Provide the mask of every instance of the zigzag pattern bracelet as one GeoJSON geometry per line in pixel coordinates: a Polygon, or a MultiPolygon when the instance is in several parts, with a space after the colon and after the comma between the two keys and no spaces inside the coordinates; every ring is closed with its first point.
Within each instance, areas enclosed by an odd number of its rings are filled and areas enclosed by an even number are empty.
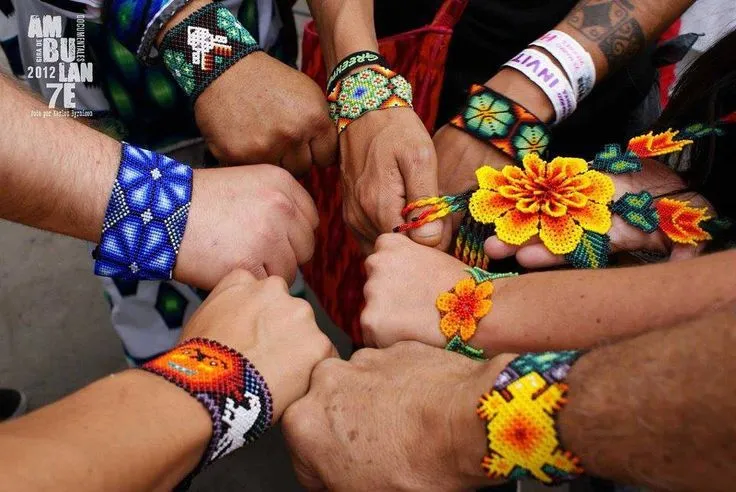
{"type": "Polygon", "coordinates": [[[260,50],[258,43],[229,10],[212,3],[196,11],[168,32],[161,43],[164,63],[182,89],[194,102],[210,83],[241,59],[254,52],[260,50]]]}
{"type": "Polygon", "coordinates": [[[471,276],[457,282],[452,290],[440,294],[436,300],[436,306],[441,315],[440,330],[448,341],[445,348],[477,360],[485,360],[483,350],[474,348],[466,343],[474,336],[477,329],[477,323],[491,311],[492,305],[491,297],[494,291],[493,280],[518,275],[514,273],[490,273],[479,268],[470,268],[466,270],[471,276]]]}
{"type": "Polygon", "coordinates": [[[114,184],[104,219],[100,243],[93,253],[96,275],[123,279],[154,280],[168,280],[172,278],[174,268],[187,223],[192,191],[193,172],[189,166],[159,154],[123,143],[119,170],[114,184]]]}
{"type": "Polygon", "coordinates": [[[422,199],[409,204],[402,213],[406,216],[417,208],[426,207],[416,218],[395,228],[396,233],[416,228],[454,212],[468,211],[457,236],[455,256],[472,266],[487,266],[488,258],[482,251],[482,243],[494,232],[504,243],[521,246],[537,235],[550,252],[564,256],[575,268],[601,268],[607,265],[610,243],[608,232],[612,225],[612,213],[617,213],[631,225],[649,233],[659,230],[675,243],[693,244],[711,239],[711,231],[719,231],[731,227],[731,222],[723,218],[711,218],[705,208],[693,208],[686,202],[665,198],[655,202],[650,193],[626,194],[613,203],[614,181],[606,174],[620,174],[638,172],[642,169],[641,159],[678,152],[698,138],[724,134],[721,128],[695,124],[679,132],[670,130],[656,134],[651,133],[631,139],[625,151],[615,144],[607,145],[590,164],[581,158],[558,157],[546,163],[537,153],[528,153],[523,160],[523,169],[508,165],[500,171],[486,165],[476,171],[479,188],[456,195],[422,199]]]}
{"type": "Polygon", "coordinates": [[[345,130],[348,125],[370,111],[399,107],[412,107],[412,87],[406,79],[390,69],[376,65],[372,65],[361,70],[338,82],[328,97],[330,116],[336,124],[339,133],[345,130]]]}
{"type": "Polygon", "coordinates": [[[477,413],[480,418],[487,421],[488,455],[483,458],[482,467],[490,478],[515,480],[532,477],[549,486],[572,480],[583,473],[580,460],[562,446],[556,424],[557,415],[566,402],[567,385],[563,382],[571,367],[582,354],[574,351],[522,355],[511,362],[499,375],[491,391],[480,398],[477,413]]]}
{"type": "Polygon", "coordinates": [[[547,126],[528,110],[504,96],[482,85],[472,84],[466,104],[459,114],[450,120],[451,125],[502,151],[519,164],[529,152],[544,155],[550,142],[550,138],[547,126]]]}
{"type": "Polygon", "coordinates": [[[371,65],[377,65],[383,67],[389,67],[388,63],[382,55],[371,51],[361,51],[353,54],[346,57],[337,64],[329,78],[326,85],[326,91],[329,95],[334,89],[334,87],[338,80],[342,78],[347,71],[358,68],[371,65]]]}
{"type": "Polygon", "coordinates": [[[251,362],[236,351],[215,341],[203,338],[192,338],[139,368],[160,376],[189,393],[202,404],[211,416],[213,427],[211,440],[197,468],[185,479],[185,483],[210,463],[225,456],[244,445],[255,441],[271,426],[273,413],[272,397],[266,382],[251,362]]]}

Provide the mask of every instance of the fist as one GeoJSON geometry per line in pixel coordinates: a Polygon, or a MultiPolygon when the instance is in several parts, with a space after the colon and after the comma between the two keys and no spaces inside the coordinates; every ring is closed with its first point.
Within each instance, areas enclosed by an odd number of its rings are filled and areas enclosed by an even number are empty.
{"type": "Polygon", "coordinates": [[[262,279],[270,275],[279,275],[291,283],[295,277],[297,266],[309,260],[314,250],[314,230],[318,224],[317,210],[310,196],[287,171],[270,165],[195,170],[190,214],[174,273],[175,279],[209,290],[229,272],[238,268],[248,270],[257,278],[262,279]]]}
{"type": "Polygon", "coordinates": [[[457,281],[468,276],[465,271],[466,265],[441,251],[417,244],[400,234],[385,234],[377,240],[375,253],[368,257],[365,263],[368,279],[364,287],[366,305],[361,315],[361,325],[364,342],[369,346],[386,347],[403,340],[413,340],[440,347],[445,345],[446,341],[439,329],[440,317],[435,305],[436,298],[443,292],[451,289],[457,281]]]}
{"type": "Polygon", "coordinates": [[[477,488],[489,482],[479,465],[486,449],[484,426],[475,413],[478,397],[491,386],[506,359],[499,358],[483,365],[447,351],[408,341],[383,350],[365,349],[355,353],[349,362],[332,359],[319,364],[313,372],[308,395],[288,408],[283,420],[283,432],[291,451],[298,478],[307,489],[345,491],[405,490],[440,491],[477,488]]]}
{"type": "Polygon", "coordinates": [[[336,354],[330,340],[318,329],[311,306],[302,299],[290,297],[286,282],[281,278],[272,276],[259,281],[250,273],[244,270],[236,270],[225,277],[210,294],[185,327],[182,334],[183,340],[195,337],[204,337],[215,340],[237,350],[252,362],[265,379],[272,394],[274,405],[274,417],[276,421],[288,406],[307,392],[311,371],[317,363],[336,354]]]}
{"type": "Polygon", "coordinates": [[[322,166],[332,165],[336,158],[337,133],[329,116],[325,97],[321,90],[309,77],[261,52],[256,52],[242,59],[210,84],[194,105],[196,122],[213,155],[224,165],[264,163],[278,164],[296,176],[305,173],[313,163],[322,166]]]}

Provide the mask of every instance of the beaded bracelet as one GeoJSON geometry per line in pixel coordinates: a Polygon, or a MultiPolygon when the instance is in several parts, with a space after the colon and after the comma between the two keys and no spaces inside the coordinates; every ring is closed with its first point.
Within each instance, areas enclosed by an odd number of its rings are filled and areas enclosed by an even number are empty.
{"type": "Polygon", "coordinates": [[[212,3],[198,10],[167,32],[161,44],[164,63],[182,89],[194,102],[209,84],[241,59],[254,52],[260,50],[258,43],[229,10],[212,3]]]}
{"type": "Polygon", "coordinates": [[[361,51],[347,56],[337,64],[329,78],[326,85],[326,91],[329,95],[334,89],[334,87],[338,80],[342,78],[347,71],[358,68],[371,65],[378,65],[382,67],[390,67],[385,58],[379,54],[372,51],[361,51]]]}
{"type": "Polygon", "coordinates": [[[491,273],[478,268],[465,269],[471,276],[457,282],[452,290],[439,294],[435,304],[441,316],[440,325],[440,330],[447,339],[446,350],[454,351],[473,359],[480,360],[485,359],[483,350],[475,348],[466,343],[475,335],[478,322],[489,313],[492,307],[491,297],[494,291],[493,280],[517,275],[513,273],[491,273]]]}
{"type": "Polygon", "coordinates": [[[517,480],[524,478],[534,478],[547,485],[553,485],[572,480],[584,472],[579,459],[563,447],[557,427],[557,419],[559,412],[567,402],[566,395],[568,388],[564,381],[571,367],[582,354],[576,351],[523,354],[513,360],[498,376],[492,390],[481,397],[477,409],[478,416],[487,422],[488,455],[483,458],[482,466],[489,478],[517,480]]]}
{"type": "MultiPolygon", "coordinates": [[[[455,256],[472,266],[486,266],[489,259],[482,252],[482,242],[494,233],[507,244],[522,245],[537,235],[550,252],[563,256],[576,268],[601,268],[607,266],[610,243],[608,232],[612,225],[612,213],[618,213],[630,224],[646,232],[661,231],[674,242],[689,244],[710,240],[712,230],[721,230],[732,225],[728,219],[710,217],[705,208],[692,208],[687,202],[664,198],[655,203],[650,193],[626,194],[613,203],[614,185],[610,177],[602,173],[617,174],[639,172],[642,168],[641,159],[674,153],[693,143],[693,139],[723,134],[723,129],[696,124],[679,131],[668,130],[657,134],[650,133],[632,138],[624,151],[616,144],[607,145],[590,164],[581,158],[558,157],[548,162],[532,152],[523,158],[523,169],[508,165],[500,171],[486,165],[476,171],[479,188],[456,195],[421,199],[406,206],[402,213],[405,217],[418,206],[427,208],[411,221],[396,227],[395,232],[409,231],[453,212],[467,212],[456,240],[455,256]]],[[[728,116],[720,120],[721,124],[731,121],[728,116]]]]}
{"type": "Polygon", "coordinates": [[[389,69],[378,65],[371,65],[339,81],[328,97],[330,116],[336,124],[339,133],[345,130],[348,125],[370,111],[399,107],[407,107],[412,108],[412,87],[405,78],[389,69]]]}
{"type": "Polygon", "coordinates": [[[506,154],[520,164],[524,156],[530,153],[537,153],[543,156],[550,142],[550,137],[546,125],[525,108],[504,96],[482,85],[472,84],[466,104],[459,114],[450,120],[451,125],[466,132],[482,141],[495,147],[506,154]]]}
{"type": "Polygon", "coordinates": [[[193,174],[191,167],[159,154],[122,143],[121,162],[104,217],[100,243],[93,253],[96,275],[127,280],[170,280],[185,231],[191,202],[193,174]]]}
{"type": "Polygon", "coordinates": [[[201,403],[212,418],[212,437],[200,463],[184,482],[189,480],[206,466],[248,443],[254,442],[271,426],[273,414],[272,396],[265,381],[252,363],[237,351],[215,341],[204,338],[191,338],[168,352],[142,365],[140,369],[160,376],[186,391],[201,403]]]}

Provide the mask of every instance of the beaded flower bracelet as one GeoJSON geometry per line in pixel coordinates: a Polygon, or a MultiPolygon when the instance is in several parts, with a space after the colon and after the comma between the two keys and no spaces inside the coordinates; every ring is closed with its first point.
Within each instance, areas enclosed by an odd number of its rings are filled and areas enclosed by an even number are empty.
{"type": "Polygon", "coordinates": [[[339,133],[345,130],[349,124],[371,111],[399,107],[412,107],[412,87],[405,78],[389,69],[378,65],[371,65],[339,81],[327,98],[330,114],[337,127],[339,133]]]}
{"type": "Polygon", "coordinates": [[[450,120],[451,125],[466,132],[480,140],[497,148],[519,163],[530,153],[544,155],[550,142],[550,138],[547,126],[528,110],[504,96],[482,85],[472,84],[466,104],[459,114],[450,120]]]}
{"type": "Polygon", "coordinates": [[[372,51],[360,51],[347,56],[336,65],[326,84],[326,91],[329,95],[334,89],[335,85],[344,75],[348,71],[362,67],[372,65],[377,65],[383,67],[389,67],[388,63],[383,56],[372,51]]]}
{"type": "Polygon", "coordinates": [[[187,223],[192,193],[193,173],[191,167],[159,154],[122,143],[121,162],[104,218],[100,243],[93,253],[95,260],[95,275],[134,280],[168,280],[172,278],[174,268],[187,223]]]}
{"type": "Polygon", "coordinates": [[[488,455],[483,458],[482,467],[490,478],[516,480],[524,478],[534,478],[547,485],[554,485],[571,480],[583,473],[580,460],[562,446],[556,423],[558,413],[566,403],[567,386],[564,381],[571,367],[582,354],[575,351],[523,354],[513,360],[499,375],[491,391],[481,396],[477,410],[478,416],[487,422],[488,455]]]}
{"type": "Polygon", "coordinates": [[[201,403],[212,418],[212,438],[199,464],[184,482],[189,480],[206,466],[239,448],[258,439],[272,425],[273,409],[272,396],[264,379],[250,361],[235,350],[212,340],[204,338],[192,338],[140,367],[141,369],[160,376],[186,391],[201,403]]]}
{"type": "Polygon", "coordinates": [[[209,84],[241,59],[254,52],[260,50],[258,43],[227,8],[211,3],[193,13],[183,21],[172,28],[165,36],[161,44],[161,49],[164,63],[182,89],[194,102],[209,84]]]}
{"type": "Polygon", "coordinates": [[[508,165],[500,171],[486,165],[476,171],[479,189],[450,196],[425,198],[409,204],[403,211],[404,217],[417,208],[426,207],[416,218],[395,228],[396,233],[416,228],[454,212],[468,211],[457,236],[455,256],[472,266],[487,266],[488,258],[482,251],[482,243],[494,233],[506,244],[522,245],[535,236],[554,254],[563,255],[575,268],[601,268],[607,265],[610,243],[608,232],[612,225],[612,213],[617,213],[630,224],[648,233],[660,230],[673,242],[691,244],[712,239],[709,230],[730,225],[730,221],[722,218],[711,218],[705,208],[693,208],[685,201],[663,198],[657,202],[647,191],[637,194],[628,193],[613,203],[614,183],[607,174],[622,174],[642,171],[641,158],[660,156],[680,151],[696,138],[724,133],[721,128],[695,124],[679,132],[670,130],[656,134],[651,133],[631,139],[625,151],[615,144],[607,145],[590,164],[581,158],[558,157],[546,163],[537,153],[528,153],[523,160],[523,169],[508,165]]]}
{"type": "Polygon", "coordinates": [[[440,330],[448,341],[445,348],[477,360],[485,360],[483,350],[475,348],[466,343],[474,336],[477,329],[477,323],[491,311],[492,305],[491,297],[494,291],[493,280],[518,275],[514,273],[491,273],[478,268],[470,268],[466,270],[471,276],[457,282],[454,288],[447,292],[440,294],[436,300],[436,306],[441,315],[440,330]]]}

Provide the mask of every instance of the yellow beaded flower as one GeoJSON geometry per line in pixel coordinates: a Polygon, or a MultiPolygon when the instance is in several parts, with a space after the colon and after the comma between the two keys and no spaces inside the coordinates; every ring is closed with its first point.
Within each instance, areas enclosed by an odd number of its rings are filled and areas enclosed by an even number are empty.
{"type": "Polygon", "coordinates": [[[440,330],[449,339],[459,333],[462,340],[467,341],[474,335],[477,328],[477,321],[489,313],[492,306],[491,295],[493,291],[493,285],[491,281],[487,281],[477,284],[472,277],[458,281],[453,290],[441,294],[436,301],[436,306],[441,314],[440,330]]]}
{"type": "Polygon", "coordinates": [[[483,224],[495,224],[498,237],[507,244],[520,245],[537,235],[548,249],[555,254],[567,254],[573,251],[580,242],[585,230],[605,235],[611,227],[611,212],[608,206],[614,195],[614,183],[609,177],[597,171],[589,169],[586,161],[579,158],[557,157],[548,163],[534,153],[524,156],[523,169],[508,165],[500,171],[488,166],[477,169],[476,174],[480,188],[470,198],[469,209],[474,219],[483,224]]]}

